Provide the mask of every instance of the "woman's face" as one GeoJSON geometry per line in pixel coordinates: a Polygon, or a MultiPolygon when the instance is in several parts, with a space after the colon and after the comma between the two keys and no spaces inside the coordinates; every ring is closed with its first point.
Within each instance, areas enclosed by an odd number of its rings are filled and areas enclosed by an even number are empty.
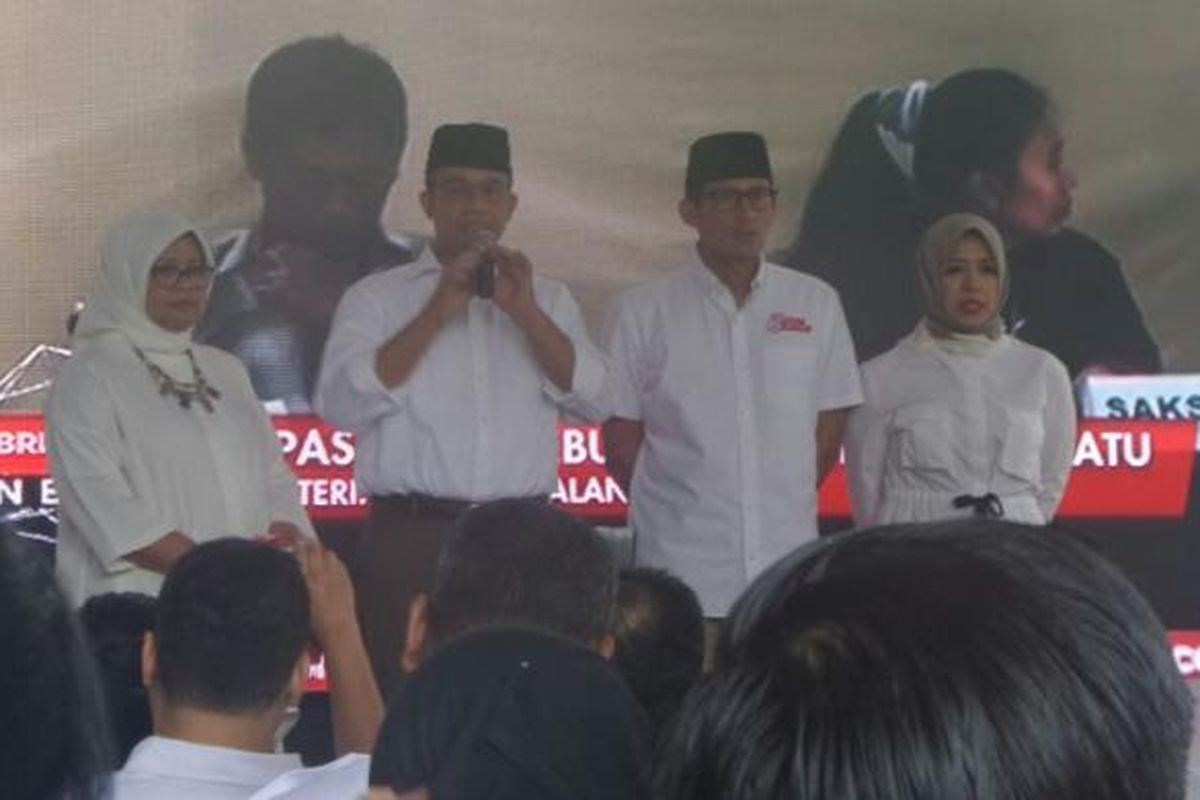
{"type": "Polygon", "coordinates": [[[145,308],[148,317],[161,328],[174,333],[186,332],[199,322],[205,309],[214,267],[207,262],[201,245],[192,234],[186,234],[170,244],[158,257],[151,268],[147,285],[145,308]]]}
{"type": "Polygon", "coordinates": [[[1056,126],[1048,122],[1038,128],[1026,143],[1017,159],[1015,179],[1001,184],[995,199],[995,220],[1004,231],[1017,239],[1049,235],[1058,231],[1070,215],[1072,208],[1072,191],[1077,183],[1074,175],[1065,167],[1063,157],[1064,141],[1056,126]]]}
{"type": "Polygon", "coordinates": [[[947,318],[963,330],[979,330],[997,314],[1000,297],[1000,282],[998,265],[986,242],[978,234],[968,233],[959,239],[949,256],[939,267],[939,284],[944,312],[947,318]]]}

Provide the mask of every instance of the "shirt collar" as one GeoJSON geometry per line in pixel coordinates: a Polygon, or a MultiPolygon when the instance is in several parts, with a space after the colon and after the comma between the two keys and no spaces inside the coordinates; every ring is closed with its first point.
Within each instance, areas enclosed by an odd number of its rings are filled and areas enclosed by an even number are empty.
{"type": "Polygon", "coordinates": [[[258,787],[265,785],[283,773],[303,767],[299,757],[294,754],[261,753],[237,749],[198,744],[186,741],[151,735],[143,740],[133,749],[122,771],[132,776],[161,776],[207,783],[222,783],[258,787]]]}
{"type": "MultiPolygon", "coordinates": [[[[697,248],[693,247],[692,257],[688,265],[696,275],[700,285],[707,295],[715,299],[723,297],[732,302],[732,294],[728,288],[712,270],[705,264],[700,256],[697,248]]],[[[765,284],[767,272],[765,268],[766,263],[760,254],[758,268],[751,284],[751,289],[748,301],[754,297],[765,284]]]]}

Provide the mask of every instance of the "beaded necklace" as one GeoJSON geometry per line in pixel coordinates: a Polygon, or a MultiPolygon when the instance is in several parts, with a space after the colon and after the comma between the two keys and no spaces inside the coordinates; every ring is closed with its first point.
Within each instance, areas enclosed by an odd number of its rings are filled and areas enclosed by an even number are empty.
{"type": "Polygon", "coordinates": [[[220,398],[220,392],[209,384],[197,364],[191,348],[185,350],[193,375],[193,381],[180,381],[175,379],[150,360],[139,347],[134,346],[134,350],[139,359],[146,367],[158,385],[160,395],[173,395],[184,409],[190,408],[193,401],[198,401],[207,412],[212,413],[215,409],[214,401],[220,398]]]}

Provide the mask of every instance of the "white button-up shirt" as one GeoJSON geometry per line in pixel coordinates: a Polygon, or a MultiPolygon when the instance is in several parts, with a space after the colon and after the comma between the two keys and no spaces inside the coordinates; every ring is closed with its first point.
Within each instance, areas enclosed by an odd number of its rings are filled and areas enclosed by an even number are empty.
{"type": "Polygon", "coordinates": [[[759,572],[796,546],[817,536],[816,425],[818,411],[856,406],[862,399],[852,344],[836,292],[821,280],[763,262],[745,304],[739,309],[731,293],[696,256],[691,263],[652,284],[627,291],[618,302],[607,330],[612,373],[607,409],[614,416],[643,422],[645,435],[633,474],[630,514],[638,563],[666,568],[694,587],[707,616],[724,616],[737,596],[759,572]]]}
{"type": "Polygon", "coordinates": [[[535,275],[533,288],[538,305],[574,343],[575,363],[571,394],[562,394],[542,372],[522,331],[493,301],[473,297],[466,311],[444,325],[407,379],[394,389],[383,386],[375,370],[376,350],[404,327],[426,306],[440,279],[441,266],[429,247],[416,262],[371,275],[351,287],[340,302],[324,355],[315,401],[319,413],[332,424],[357,435],[356,475],[361,486],[370,494],[415,493],[472,501],[551,494],[557,486],[557,423],[560,406],[582,416],[592,416],[605,386],[605,362],[591,342],[575,302],[563,283],[535,275]]]}
{"type": "Polygon", "coordinates": [[[359,754],[349,755],[321,767],[304,769],[298,755],[263,753],[198,744],[181,740],[152,736],[141,741],[132,751],[125,765],[113,778],[113,799],[118,800],[244,800],[253,797],[287,797],[286,791],[298,792],[303,786],[318,785],[326,790],[325,798],[361,798],[366,791],[369,757],[359,754]]]}
{"type": "Polygon", "coordinates": [[[921,522],[973,516],[972,508],[953,508],[957,496],[997,494],[1007,519],[1040,526],[1052,520],[1066,487],[1075,448],[1076,416],[1067,369],[1052,354],[1006,335],[979,352],[951,352],[920,330],[862,366],[866,402],[852,413],[846,435],[846,464],[857,525],[921,522]]]}

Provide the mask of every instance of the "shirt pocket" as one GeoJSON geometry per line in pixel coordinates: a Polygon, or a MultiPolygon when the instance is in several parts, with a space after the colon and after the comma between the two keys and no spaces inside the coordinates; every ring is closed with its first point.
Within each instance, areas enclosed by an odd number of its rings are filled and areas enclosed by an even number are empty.
{"type": "Polygon", "coordinates": [[[902,406],[895,411],[892,424],[898,463],[901,469],[920,471],[938,470],[949,471],[952,465],[952,456],[950,445],[949,411],[942,403],[919,403],[902,406]]]}
{"type": "Polygon", "coordinates": [[[812,407],[813,384],[817,378],[817,347],[812,343],[774,344],[765,347],[762,354],[762,365],[766,404],[772,409],[801,413],[812,407]]]}
{"type": "Polygon", "coordinates": [[[1039,415],[1028,411],[1007,409],[1003,417],[1001,433],[1002,439],[1000,451],[999,466],[1000,470],[1009,475],[1032,484],[1040,483],[1041,459],[1041,448],[1044,437],[1043,421],[1039,415]]]}

